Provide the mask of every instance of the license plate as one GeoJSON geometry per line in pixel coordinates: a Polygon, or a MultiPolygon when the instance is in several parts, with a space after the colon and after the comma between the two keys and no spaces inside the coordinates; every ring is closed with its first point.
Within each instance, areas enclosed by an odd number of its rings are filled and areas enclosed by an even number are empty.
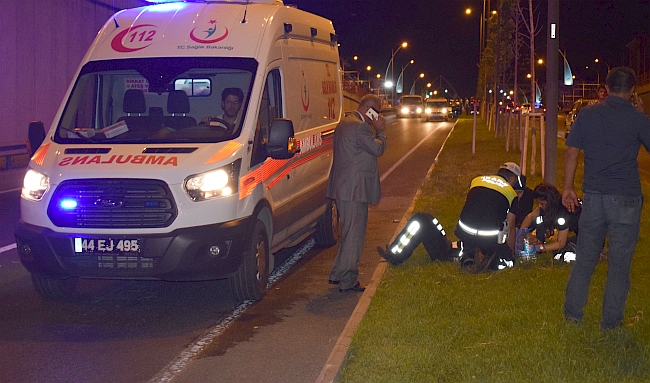
{"type": "Polygon", "coordinates": [[[106,253],[140,253],[141,249],[141,239],[129,239],[121,238],[117,239],[113,238],[84,238],[76,237],[74,240],[74,252],[77,253],[87,254],[106,253]]]}

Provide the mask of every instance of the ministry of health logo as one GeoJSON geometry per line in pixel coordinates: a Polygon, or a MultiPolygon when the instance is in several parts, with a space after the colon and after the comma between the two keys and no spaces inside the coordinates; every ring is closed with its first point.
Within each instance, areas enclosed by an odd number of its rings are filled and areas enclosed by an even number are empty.
{"type": "Polygon", "coordinates": [[[195,27],[190,33],[190,38],[194,41],[205,44],[210,44],[218,42],[224,40],[228,36],[229,32],[227,28],[219,26],[218,25],[216,20],[210,20],[206,26],[202,27],[195,27]]]}

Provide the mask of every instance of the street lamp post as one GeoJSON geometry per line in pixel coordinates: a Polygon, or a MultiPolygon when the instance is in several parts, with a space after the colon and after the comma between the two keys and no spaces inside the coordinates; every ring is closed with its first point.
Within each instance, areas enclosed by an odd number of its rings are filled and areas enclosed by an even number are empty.
{"type": "MultiPolygon", "coordinates": [[[[607,62],[603,61],[601,62],[606,65],[607,69],[607,75],[609,75],[610,71],[611,71],[610,66],[607,62]]],[[[595,58],[594,61],[595,63],[599,63],[602,61],[598,58],[595,58]]],[[[599,83],[600,85],[600,80],[599,83]]]]}
{"type": "Polygon", "coordinates": [[[396,50],[392,50],[391,59],[388,66],[387,66],[385,78],[389,77],[388,76],[388,69],[390,66],[391,70],[391,79],[384,84],[388,87],[390,83],[391,91],[391,103],[392,101],[394,107],[394,90],[392,81],[394,80],[394,58],[397,52],[402,48],[404,48],[408,46],[408,42],[403,42],[396,50]]]}
{"type": "Polygon", "coordinates": [[[396,84],[396,88],[398,87],[400,88],[397,93],[403,93],[403,75],[406,68],[407,67],[415,62],[413,61],[415,60],[409,60],[411,61],[404,66],[403,66],[399,77],[396,84]],[[401,87],[400,85],[401,82],[401,87]]]}
{"type": "Polygon", "coordinates": [[[424,73],[420,73],[418,77],[416,77],[414,81],[411,89],[410,90],[409,94],[415,94],[415,89],[416,83],[419,78],[424,78],[425,76],[425,74],[424,73]]]}
{"type": "MultiPolygon", "coordinates": [[[[590,68],[593,69],[597,74],[597,83],[600,84],[600,76],[599,71],[598,71],[594,68],[590,68]]],[[[585,66],[585,69],[589,70],[590,69],[589,66],[585,66]]]]}

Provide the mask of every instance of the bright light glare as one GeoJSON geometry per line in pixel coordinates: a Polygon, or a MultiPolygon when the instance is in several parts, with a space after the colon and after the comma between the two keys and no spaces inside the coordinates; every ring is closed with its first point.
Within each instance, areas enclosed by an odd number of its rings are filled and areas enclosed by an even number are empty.
{"type": "Polygon", "coordinates": [[[179,10],[185,7],[185,3],[179,2],[175,0],[172,0],[168,2],[164,1],[157,1],[148,0],[146,1],[158,3],[159,4],[155,4],[147,9],[151,12],[163,12],[174,11],[179,10]],[[171,1],[176,1],[172,3],[171,1]]]}
{"type": "Polygon", "coordinates": [[[393,82],[391,81],[386,81],[385,83],[385,87],[389,88],[393,86],[393,82]]]}
{"type": "Polygon", "coordinates": [[[23,183],[22,196],[24,198],[32,200],[40,200],[49,188],[50,184],[49,177],[48,177],[31,169],[26,172],[23,183]]]}
{"type": "Polygon", "coordinates": [[[78,202],[76,200],[70,199],[63,199],[65,200],[61,200],[60,205],[61,208],[65,210],[70,210],[75,208],[78,206],[78,202]]]}
{"type": "Polygon", "coordinates": [[[228,183],[228,175],[225,171],[221,169],[213,172],[207,173],[203,176],[202,183],[199,190],[204,191],[212,191],[224,188],[228,183]]]}

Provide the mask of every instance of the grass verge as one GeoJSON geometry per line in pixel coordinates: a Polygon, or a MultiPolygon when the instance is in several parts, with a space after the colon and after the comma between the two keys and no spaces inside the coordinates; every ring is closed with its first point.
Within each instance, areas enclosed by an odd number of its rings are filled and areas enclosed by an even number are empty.
{"type": "MultiPolygon", "coordinates": [[[[645,289],[650,283],[648,229],[649,213],[647,207],[643,212],[640,238],[632,267],[632,288],[627,301],[624,327],[606,332],[598,329],[607,264],[599,264],[594,275],[584,319],[580,324],[570,324],[563,321],[562,308],[565,288],[571,265],[554,262],[550,254],[541,255],[535,264],[519,264],[509,270],[480,274],[463,273],[456,263],[432,263],[421,245],[410,259],[398,267],[389,266],[366,314],[355,334],[345,362],[337,378],[338,382],[618,382],[650,382],[650,329],[643,314],[650,301],[645,289]]],[[[505,152],[503,139],[494,136],[480,119],[477,132],[476,156],[471,156],[472,119],[461,118],[447,142],[430,179],[424,183],[414,211],[427,211],[439,218],[451,238],[472,177],[494,173],[500,164],[507,161],[519,162],[519,151],[505,152]]],[[[564,144],[558,141],[558,180],[562,179],[564,144]]],[[[542,180],[540,175],[528,176],[528,185],[532,188],[542,180]]],[[[644,193],[650,190],[648,183],[643,182],[644,193]]],[[[582,168],[577,178],[581,182],[582,168]]]]}

